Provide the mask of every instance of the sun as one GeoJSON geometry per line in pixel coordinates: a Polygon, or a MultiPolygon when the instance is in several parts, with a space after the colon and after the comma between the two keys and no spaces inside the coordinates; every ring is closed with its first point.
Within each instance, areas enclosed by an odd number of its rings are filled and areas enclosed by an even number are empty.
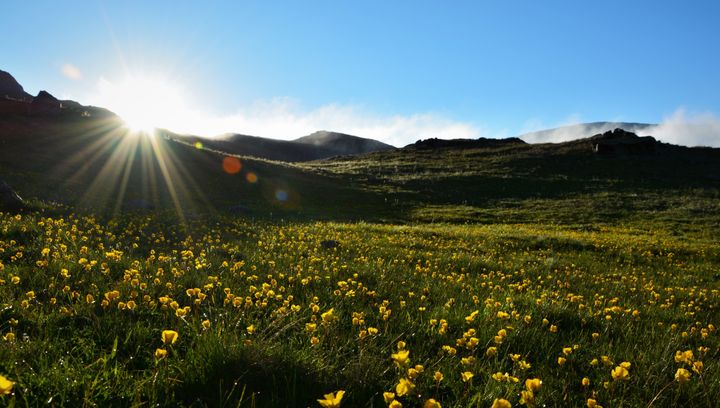
{"type": "Polygon", "coordinates": [[[152,136],[156,128],[175,128],[183,120],[184,100],[180,87],[162,78],[143,76],[128,76],[120,81],[114,82],[101,78],[99,89],[99,104],[111,110],[121,117],[129,129],[134,133],[144,133],[152,136]]]}

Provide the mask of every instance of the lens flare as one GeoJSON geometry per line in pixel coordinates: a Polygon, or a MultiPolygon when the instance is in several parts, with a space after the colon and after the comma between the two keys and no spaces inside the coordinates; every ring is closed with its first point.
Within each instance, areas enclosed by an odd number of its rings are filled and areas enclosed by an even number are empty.
{"type": "Polygon", "coordinates": [[[242,165],[239,159],[235,157],[230,156],[226,156],[223,160],[222,166],[224,171],[229,174],[233,175],[239,173],[242,167],[242,165]]]}
{"type": "Polygon", "coordinates": [[[287,201],[288,197],[288,192],[284,190],[276,190],[275,195],[275,197],[278,201],[283,202],[287,201]]]}

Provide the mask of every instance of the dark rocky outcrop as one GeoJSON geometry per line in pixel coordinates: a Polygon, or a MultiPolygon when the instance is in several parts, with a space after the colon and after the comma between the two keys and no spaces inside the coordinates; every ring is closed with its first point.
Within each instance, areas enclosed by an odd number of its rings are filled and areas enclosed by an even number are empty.
{"type": "Polygon", "coordinates": [[[448,139],[450,140],[433,138],[423,140],[419,140],[413,144],[406,146],[406,148],[423,149],[451,148],[462,149],[493,148],[515,145],[523,145],[527,143],[516,137],[510,137],[512,138],[496,139],[489,138],[467,139],[448,139]]]}
{"type": "Polygon", "coordinates": [[[29,113],[33,115],[56,115],[60,113],[62,109],[62,103],[56,98],[49,93],[43,90],[35,97],[30,105],[29,113]]]}
{"type": "Polygon", "coordinates": [[[9,211],[13,212],[20,211],[25,209],[25,204],[21,197],[5,182],[2,180],[0,180],[0,211],[9,211]]]}
{"type": "Polygon", "coordinates": [[[10,99],[28,102],[32,100],[32,96],[24,91],[23,87],[18,83],[12,75],[5,71],[0,70],[0,99],[10,99]]]}
{"type": "Polygon", "coordinates": [[[617,129],[593,136],[591,140],[593,148],[593,152],[599,155],[615,155],[619,154],[640,155],[651,154],[657,151],[658,142],[653,137],[649,136],[640,137],[634,133],[618,128],[617,129]]]}
{"type": "Polygon", "coordinates": [[[335,240],[324,240],[320,242],[321,247],[324,249],[329,249],[337,248],[341,247],[339,241],[335,240]]]}

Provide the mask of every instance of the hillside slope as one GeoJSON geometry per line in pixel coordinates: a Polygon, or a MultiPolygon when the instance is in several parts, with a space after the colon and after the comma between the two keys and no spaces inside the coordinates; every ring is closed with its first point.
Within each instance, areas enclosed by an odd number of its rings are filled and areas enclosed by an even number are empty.
{"type": "Polygon", "coordinates": [[[587,222],[631,217],[638,220],[665,216],[700,222],[720,210],[720,149],[683,147],[661,143],[650,137],[639,137],[634,134],[618,131],[558,144],[495,143],[490,145],[444,144],[433,148],[418,148],[413,145],[398,150],[372,153],[364,156],[339,158],[300,164],[305,168],[324,174],[340,175],[363,185],[368,189],[387,192],[405,203],[411,218],[426,220],[509,222],[542,219],[566,222],[587,222]]]}
{"type": "Polygon", "coordinates": [[[129,210],[172,209],[185,215],[201,212],[222,211],[260,217],[275,216],[306,216],[319,219],[346,218],[359,218],[368,213],[382,218],[383,198],[376,193],[359,189],[337,181],[337,176],[322,175],[285,164],[268,162],[247,157],[239,158],[176,141],[177,135],[162,132],[153,137],[129,134],[117,117],[89,117],[63,114],[51,116],[0,115],[0,179],[4,179],[24,197],[53,201],[98,212],[129,210]]]}
{"type": "Polygon", "coordinates": [[[255,136],[236,134],[227,135],[215,138],[207,138],[187,136],[179,136],[183,140],[194,142],[199,141],[204,145],[212,149],[228,153],[284,162],[302,162],[328,158],[343,155],[354,155],[383,150],[394,149],[394,147],[375,140],[335,132],[319,131],[307,136],[292,140],[281,140],[255,136]]]}

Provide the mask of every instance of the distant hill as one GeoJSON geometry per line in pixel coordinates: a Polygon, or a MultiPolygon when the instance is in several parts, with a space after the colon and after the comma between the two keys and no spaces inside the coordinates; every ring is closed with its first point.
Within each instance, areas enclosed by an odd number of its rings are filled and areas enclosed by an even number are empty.
{"type": "Polygon", "coordinates": [[[338,155],[348,155],[395,149],[395,147],[385,143],[375,140],[336,132],[324,131],[315,132],[309,135],[293,140],[296,142],[316,146],[334,151],[338,155]]]}
{"type": "Polygon", "coordinates": [[[585,123],[525,133],[517,137],[529,143],[557,143],[586,138],[619,128],[629,132],[642,134],[643,131],[655,125],[643,123],[623,122],[593,122],[589,123],[585,123]]]}
{"type": "Polygon", "coordinates": [[[375,140],[334,132],[320,131],[291,141],[237,134],[233,134],[218,138],[180,137],[191,142],[199,141],[207,148],[227,153],[279,161],[292,162],[302,162],[328,158],[335,156],[361,154],[383,150],[394,149],[394,147],[375,140]]]}
{"type": "MultiPolygon", "coordinates": [[[[90,106],[84,106],[75,101],[69,100],[59,100],[45,90],[40,91],[37,96],[33,96],[24,91],[23,87],[18,83],[12,75],[5,71],[0,70],[0,117],[10,115],[57,116],[65,116],[76,117],[81,116],[88,117],[92,116],[98,118],[100,117],[107,118],[117,117],[115,114],[106,109],[90,106]]],[[[1,128],[4,123],[0,123],[1,128]]]]}
{"type": "Polygon", "coordinates": [[[271,160],[290,162],[297,162],[308,161],[330,157],[336,155],[334,151],[324,148],[295,142],[248,135],[234,134],[228,136],[210,139],[197,137],[191,138],[194,141],[199,141],[207,148],[231,154],[261,158],[271,160]]]}

